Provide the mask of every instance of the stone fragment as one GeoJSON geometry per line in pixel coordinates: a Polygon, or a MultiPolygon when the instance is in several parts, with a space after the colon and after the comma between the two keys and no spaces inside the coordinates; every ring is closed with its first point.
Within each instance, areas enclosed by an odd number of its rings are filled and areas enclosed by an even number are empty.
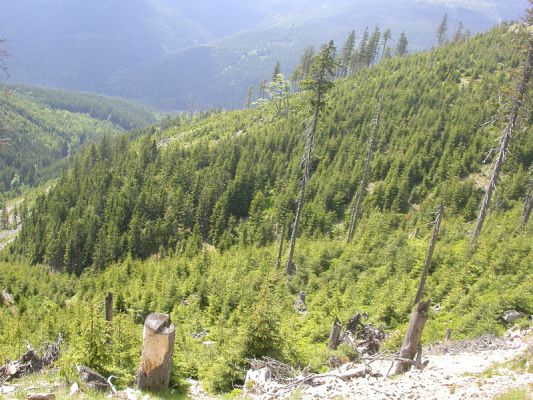
{"type": "Polygon", "coordinates": [[[17,389],[13,386],[0,386],[0,394],[7,394],[12,393],[17,389]]]}
{"type": "Polygon", "coordinates": [[[78,366],[77,368],[81,381],[85,382],[89,387],[100,390],[105,390],[109,389],[109,385],[105,377],[96,371],[88,367],[84,366],[78,366]]]}
{"type": "Polygon", "coordinates": [[[79,391],[79,387],[77,383],[75,381],[70,388],[69,392],[69,396],[72,396],[78,393],[79,391]]]}
{"type": "Polygon", "coordinates": [[[503,317],[502,317],[505,322],[510,323],[514,322],[515,321],[523,316],[523,314],[515,310],[508,310],[504,312],[503,317]]]}

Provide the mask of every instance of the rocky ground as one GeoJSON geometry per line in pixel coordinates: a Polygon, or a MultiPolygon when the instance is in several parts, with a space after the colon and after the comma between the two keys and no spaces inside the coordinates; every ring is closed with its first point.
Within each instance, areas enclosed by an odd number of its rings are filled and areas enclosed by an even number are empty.
{"type": "MultiPolygon", "coordinates": [[[[20,218],[17,217],[15,225],[15,218],[13,214],[14,206],[8,206],[7,209],[8,216],[10,227],[10,229],[4,230],[0,230],[0,251],[1,251],[14,241],[21,227],[20,222],[20,218]]],[[[19,206],[23,201],[19,201],[15,206],[19,206]]],[[[0,216],[2,212],[0,209],[0,216]]]]}
{"type": "MultiPolygon", "coordinates": [[[[254,400],[289,399],[295,400],[302,399],[422,399],[426,400],[481,399],[491,399],[515,389],[521,389],[512,396],[502,397],[497,400],[533,399],[533,329],[511,331],[503,338],[488,336],[469,341],[447,342],[424,349],[423,361],[429,362],[423,370],[413,370],[401,376],[387,376],[393,360],[389,357],[377,356],[361,364],[347,364],[323,374],[303,374],[277,382],[265,368],[249,372],[243,395],[230,397],[254,400]]],[[[185,395],[171,391],[161,395],[148,394],[132,389],[122,390],[115,394],[80,389],[77,384],[68,384],[59,378],[56,371],[50,370],[21,380],[0,386],[0,398],[25,399],[30,393],[55,393],[54,398],[58,400],[65,399],[91,398],[100,399],[112,398],[138,400],[185,399],[185,395]]],[[[188,379],[189,387],[188,399],[209,400],[225,398],[213,396],[205,392],[198,381],[188,379]]]]}
{"type": "Polygon", "coordinates": [[[491,399],[500,394],[519,388],[533,398],[533,372],[531,364],[533,359],[533,336],[531,330],[509,332],[505,338],[483,337],[472,341],[450,342],[434,346],[426,350],[423,360],[429,362],[424,370],[412,370],[404,375],[387,377],[391,365],[392,359],[378,359],[365,365],[348,364],[324,374],[308,377],[298,376],[291,382],[280,383],[269,379],[267,371],[255,371],[255,377],[262,376],[268,379],[255,378],[261,382],[254,382],[253,378],[244,386],[248,388],[246,395],[250,398],[259,400],[291,398],[312,399],[444,399],[491,399]],[[364,378],[344,379],[340,377],[365,368],[371,368],[364,378]]]}

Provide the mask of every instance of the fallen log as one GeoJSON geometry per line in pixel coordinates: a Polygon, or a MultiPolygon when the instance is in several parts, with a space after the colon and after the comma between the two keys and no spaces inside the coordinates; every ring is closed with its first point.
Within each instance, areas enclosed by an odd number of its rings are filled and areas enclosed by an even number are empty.
{"type": "Polygon", "coordinates": [[[365,365],[358,368],[352,369],[338,375],[339,378],[345,381],[346,381],[357,378],[365,377],[371,373],[371,369],[369,366],[365,365]]]}
{"type": "Polygon", "coordinates": [[[55,394],[51,393],[45,394],[39,393],[36,393],[32,394],[28,394],[27,399],[30,400],[55,400],[56,398],[55,394]]]}

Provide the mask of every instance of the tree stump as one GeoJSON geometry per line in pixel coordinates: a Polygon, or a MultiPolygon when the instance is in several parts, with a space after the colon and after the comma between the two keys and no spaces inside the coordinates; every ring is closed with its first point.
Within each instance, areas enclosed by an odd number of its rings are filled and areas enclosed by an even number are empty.
{"type": "Polygon", "coordinates": [[[137,386],[142,390],[158,391],[168,389],[169,385],[172,363],[172,357],[174,349],[175,333],[175,327],[171,323],[169,315],[155,313],[147,316],[144,326],[143,337],[143,347],[140,368],[137,375],[137,386]]]}
{"type": "Polygon", "coordinates": [[[328,347],[331,350],[336,350],[339,344],[341,331],[342,327],[341,323],[337,317],[336,316],[332,329],[329,340],[328,347]]]}

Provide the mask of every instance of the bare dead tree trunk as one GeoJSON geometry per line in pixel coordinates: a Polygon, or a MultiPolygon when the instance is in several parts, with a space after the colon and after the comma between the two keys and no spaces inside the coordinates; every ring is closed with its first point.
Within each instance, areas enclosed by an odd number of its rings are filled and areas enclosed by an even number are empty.
{"type": "Polygon", "coordinates": [[[373,120],[373,130],[369,142],[367,153],[364,164],[361,185],[355,196],[348,236],[347,241],[349,243],[353,240],[353,236],[356,228],[361,209],[362,202],[366,192],[367,183],[370,170],[370,166],[379,127],[382,102],[382,98],[380,98],[378,103],[375,117],[373,120]]]}
{"type": "Polygon", "coordinates": [[[400,374],[408,371],[415,363],[414,359],[420,347],[420,341],[425,324],[428,318],[428,313],[430,302],[429,300],[425,302],[418,303],[413,311],[405,338],[397,361],[392,374],[400,374]]]}
{"type": "Polygon", "coordinates": [[[531,213],[533,209],[533,166],[530,170],[530,177],[526,198],[524,203],[524,207],[522,215],[522,219],[521,223],[523,227],[524,226],[528,223],[531,213]]]}
{"type": "Polygon", "coordinates": [[[321,101],[321,97],[319,95],[312,122],[306,130],[305,139],[305,147],[302,159],[303,171],[303,175],[300,184],[300,191],[296,214],[293,227],[289,248],[289,253],[286,268],[287,275],[293,275],[296,273],[296,269],[293,260],[298,231],[305,198],[305,190],[310,174],[310,166],[316,130],[317,128],[320,109],[319,105],[321,101]]]}
{"type": "Polygon", "coordinates": [[[333,325],[328,344],[328,349],[332,350],[336,350],[339,344],[340,337],[342,326],[340,320],[336,317],[333,325]]]}
{"type": "Polygon", "coordinates": [[[282,224],[281,227],[280,237],[279,244],[277,260],[276,266],[277,264],[277,268],[280,268],[281,264],[281,260],[283,251],[283,248],[285,236],[285,224],[282,224]]]}
{"type": "Polygon", "coordinates": [[[530,39],[528,43],[526,63],[525,63],[522,76],[519,81],[515,90],[516,94],[512,102],[512,108],[510,113],[507,118],[508,121],[502,133],[498,149],[498,155],[493,165],[492,170],[491,177],[486,189],[485,193],[478,216],[475,229],[472,236],[471,245],[476,244],[482,229],[487,212],[491,202],[492,196],[498,182],[502,166],[506,158],[508,148],[517,125],[518,118],[523,102],[528,90],[528,83],[530,79],[533,62],[533,40],[530,39]]]}
{"type": "Polygon", "coordinates": [[[424,262],[423,267],[422,273],[417,292],[415,298],[414,303],[415,305],[419,303],[423,294],[424,289],[435,246],[437,240],[444,210],[444,206],[438,206],[436,219],[434,222],[434,227],[433,231],[426,254],[424,262]]]}
{"type": "Polygon", "coordinates": [[[105,320],[109,322],[112,321],[113,317],[113,294],[109,291],[105,299],[105,320]]]}

